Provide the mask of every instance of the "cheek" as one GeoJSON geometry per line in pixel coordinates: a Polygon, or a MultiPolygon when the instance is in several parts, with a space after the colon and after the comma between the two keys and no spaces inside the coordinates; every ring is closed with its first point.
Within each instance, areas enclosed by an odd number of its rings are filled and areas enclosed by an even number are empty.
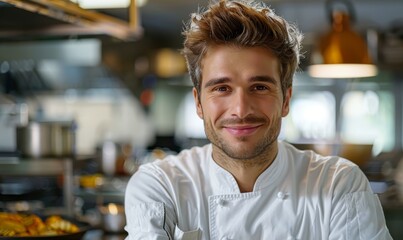
{"type": "Polygon", "coordinates": [[[225,113],[225,109],[227,105],[226,103],[221,100],[217,99],[209,99],[205,101],[202,103],[203,109],[204,118],[208,118],[211,120],[210,121],[214,122],[221,116],[225,113]]]}
{"type": "Polygon", "coordinates": [[[259,105],[260,110],[261,109],[264,109],[263,112],[268,118],[273,118],[282,117],[283,113],[284,113],[284,109],[280,102],[272,103],[271,104],[266,102],[259,105]]]}

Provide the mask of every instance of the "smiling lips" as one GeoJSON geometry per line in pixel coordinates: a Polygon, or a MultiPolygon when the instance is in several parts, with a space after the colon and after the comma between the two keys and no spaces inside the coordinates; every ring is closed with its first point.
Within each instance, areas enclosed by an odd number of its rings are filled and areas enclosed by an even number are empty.
{"type": "Polygon", "coordinates": [[[241,137],[250,135],[254,133],[261,125],[244,125],[240,126],[225,126],[224,129],[228,131],[231,135],[238,137],[241,137]]]}

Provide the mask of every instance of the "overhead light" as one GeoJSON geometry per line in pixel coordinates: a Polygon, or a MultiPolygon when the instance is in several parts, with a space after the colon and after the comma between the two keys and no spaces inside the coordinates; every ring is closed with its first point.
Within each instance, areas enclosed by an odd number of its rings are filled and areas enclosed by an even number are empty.
{"type": "Polygon", "coordinates": [[[312,77],[321,78],[359,78],[377,76],[377,67],[372,64],[316,64],[310,66],[308,71],[312,77]]]}
{"type": "MultiPolygon", "coordinates": [[[[359,34],[352,30],[350,23],[350,15],[342,11],[331,11],[332,30],[322,37],[320,41],[317,49],[313,54],[311,60],[312,65],[308,67],[308,72],[312,77],[321,78],[356,78],[369,77],[377,75],[377,67],[372,63],[366,42],[359,34]]],[[[352,5],[348,5],[350,12],[353,10],[352,5]]],[[[336,2],[335,0],[326,2],[329,4],[336,2]]],[[[350,2],[344,1],[340,2],[347,4],[350,2]]]]}
{"type": "MultiPolygon", "coordinates": [[[[73,2],[77,3],[81,7],[85,9],[102,9],[121,8],[128,8],[130,5],[130,0],[70,0],[73,2]]],[[[136,0],[136,5],[137,7],[141,7],[145,5],[147,1],[148,0],[136,0]]]]}

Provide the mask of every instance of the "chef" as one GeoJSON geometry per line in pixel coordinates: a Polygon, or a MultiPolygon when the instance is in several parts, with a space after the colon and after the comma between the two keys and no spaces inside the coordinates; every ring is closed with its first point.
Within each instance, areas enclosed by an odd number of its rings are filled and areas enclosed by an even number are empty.
{"type": "Polygon", "coordinates": [[[143,165],[131,178],[127,187],[125,199],[128,239],[241,239],[279,239],[321,240],[330,239],[376,239],[380,240],[391,239],[378,198],[371,190],[364,174],[355,164],[343,158],[322,156],[310,151],[300,151],[289,144],[278,140],[282,118],[288,114],[292,89],[293,76],[299,63],[302,36],[296,27],[288,23],[263,4],[237,0],[223,0],[209,5],[205,11],[193,14],[189,24],[184,32],[185,38],[183,53],[187,61],[189,72],[194,85],[193,91],[197,113],[203,121],[206,135],[212,144],[201,147],[194,147],[159,161],[143,165]]]}

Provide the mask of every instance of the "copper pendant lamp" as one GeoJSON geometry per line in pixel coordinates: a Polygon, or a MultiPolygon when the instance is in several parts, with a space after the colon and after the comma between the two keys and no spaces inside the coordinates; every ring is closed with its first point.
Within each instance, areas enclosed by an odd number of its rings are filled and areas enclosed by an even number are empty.
{"type": "Polygon", "coordinates": [[[354,17],[354,10],[351,3],[346,0],[332,0],[327,2],[326,4],[331,20],[332,26],[331,30],[321,38],[318,46],[315,52],[313,53],[311,61],[312,65],[308,66],[308,72],[312,77],[321,78],[356,78],[369,77],[377,75],[377,67],[372,63],[365,40],[351,28],[351,18],[354,17]],[[348,12],[337,10],[333,10],[332,7],[337,2],[341,2],[347,6],[348,12]]]}

